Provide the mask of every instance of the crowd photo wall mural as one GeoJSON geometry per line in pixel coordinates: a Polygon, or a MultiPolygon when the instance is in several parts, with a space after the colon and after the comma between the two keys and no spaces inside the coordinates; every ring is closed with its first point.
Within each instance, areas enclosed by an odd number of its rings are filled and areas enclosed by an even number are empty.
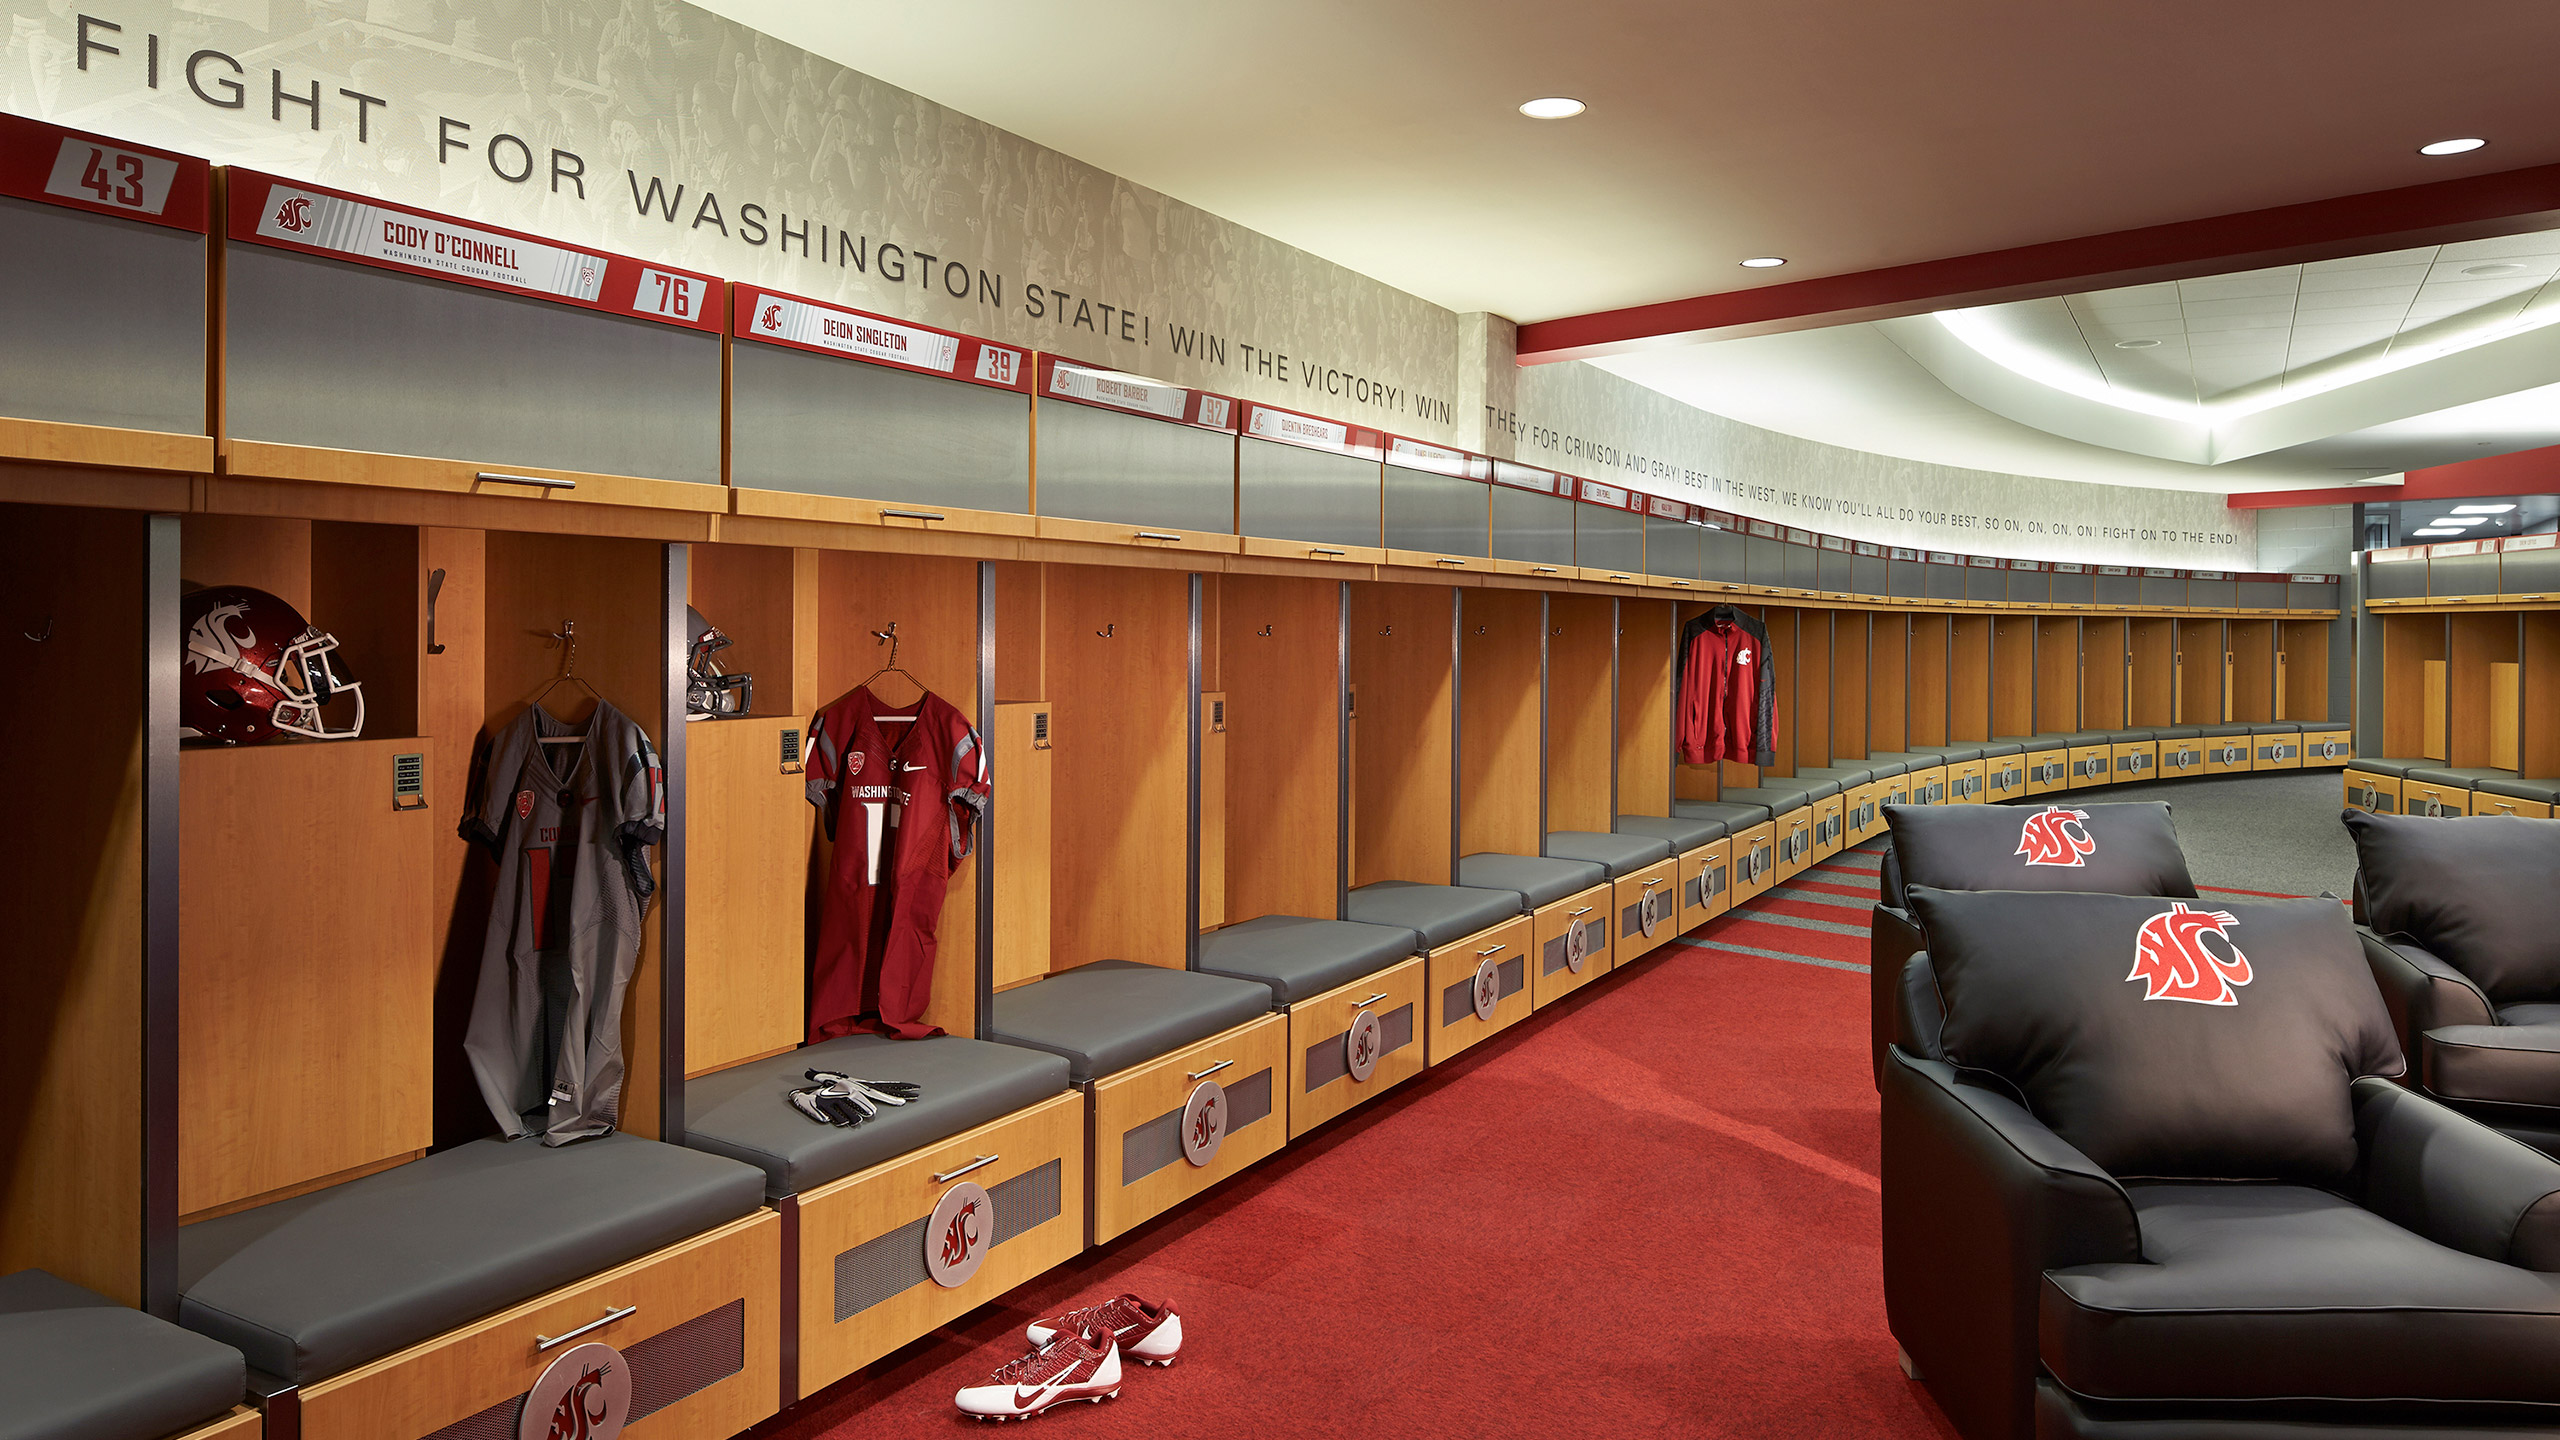
{"type": "Polygon", "coordinates": [[[1576,361],[1516,370],[1508,321],[1456,313],[679,0],[5,0],[11,28],[0,66],[0,109],[363,195],[807,296],[1789,524],[1880,543],[2068,561],[2252,569],[2255,529],[2214,495],[1961,471],[1826,446],[1725,420],[1576,361]]]}

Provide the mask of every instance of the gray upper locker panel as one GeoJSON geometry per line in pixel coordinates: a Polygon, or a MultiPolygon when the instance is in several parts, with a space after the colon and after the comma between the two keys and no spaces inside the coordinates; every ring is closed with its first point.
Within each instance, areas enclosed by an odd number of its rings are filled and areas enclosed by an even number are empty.
{"type": "Polygon", "coordinates": [[[1381,464],[1376,456],[1336,453],[1244,436],[1237,443],[1237,528],[1247,536],[1305,542],[1312,546],[1380,546],[1382,521],[1381,464]]]}
{"type": "Polygon", "coordinates": [[[1572,485],[1570,478],[1497,460],[1493,463],[1496,483],[1492,488],[1491,554],[1496,558],[1539,566],[1568,567],[1575,565],[1575,501],[1558,495],[1519,487],[1525,484],[1572,485]]]}
{"type": "Polygon", "coordinates": [[[1036,463],[1037,509],[1043,516],[1222,534],[1235,534],[1236,435],[1231,431],[1143,417],[1044,396],[1038,401],[1036,463]]]}
{"type": "Polygon", "coordinates": [[[226,252],[227,406],[229,433],[246,440],[701,483],[720,484],[721,342],[717,334],[235,241],[226,252]]]}
{"type": "Polygon", "coordinates": [[[1582,567],[1601,572],[1603,576],[1624,576],[1631,580],[1645,574],[1645,518],[1643,513],[1585,500],[1575,511],[1577,563],[1582,567]]]}
{"type": "Polygon", "coordinates": [[[733,349],[732,482],[742,487],[940,507],[1026,514],[1030,511],[1030,402],[1028,394],[851,359],[742,340],[733,349]]]}
{"type": "Polygon", "coordinates": [[[0,198],[0,262],[14,282],[0,349],[0,413],[16,418],[197,435],[206,434],[206,235],[10,198],[0,198]]]}
{"type": "Polygon", "coordinates": [[[1489,553],[1489,487],[1479,479],[1402,466],[1390,459],[1384,469],[1383,520],[1385,544],[1393,549],[1441,555],[1483,557],[1489,553]]]}

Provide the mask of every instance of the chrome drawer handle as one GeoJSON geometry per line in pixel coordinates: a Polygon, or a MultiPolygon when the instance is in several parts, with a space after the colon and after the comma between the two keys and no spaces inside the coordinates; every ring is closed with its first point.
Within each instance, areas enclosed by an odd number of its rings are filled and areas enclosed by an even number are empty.
{"type": "Polygon", "coordinates": [[[1592,913],[1595,907],[1582,907],[1582,908],[1568,912],[1570,918],[1578,917],[1592,913]]]}
{"type": "Polygon", "coordinates": [[[1537,566],[1539,567],[1532,567],[1532,573],[1539,574],[1553,574],[1560,573],[1558,567],[1537,566]]]}
{"type": "Polygon", "coordinates": [[[1195,1082],[1229,1067],[1235,1062],[1229,1060],[1220,1062],[1201,1071],[1189,1073],[1186,1078],[1195,1082]]]}
{"type": "Polygon", "coordinates": [[[948,1172],[932,1175],[932,1183],[941,1184],[997,1162],[1001,1156],[992,1154],[976,1157],[973,1162],[948,1172]]]}
{"type": "Polygon", "coordinates": [[[1463,567],[1470,563],[1465,559],[1442,557],[1434,560],[1434,564],[1463,567]]]}
{"type": "Polygon", "coordinates": [[[1488,957],[1502,952],[1509,947],[1498,945],[1477,952],[1480,958],[1488,957]]]}
{"type": "Polygon", "coordinates": [[[1611,574],[1607,578],[1612,581],[1627,581],[1631,579],[1631,576],[1623,574],[1611,574]]]}
{"type": "Polygon", "coordinates": [[[1354,1003],[1354,1009],[1361,1009],[1382,1000],[1388,998],[1388,992],[1378,992],[1365,999],[1354,1003]]]}
{"type": "Polygon", "coordinates": [[[550,489],[573,490],[577,487],[574,480],[517,475],[497,472],[476,472],[474,478],[478,482],[494,482],[524,485],[550,489]]]}
{"type": "Polygon", "coordinates": [[[1668,883],[1665,879],[1659,878],[1649,878],[1643,881],[1643,888],[1649,889],[1662,884],[1668,883]]]}
{"type": "Polygon", "coordinates": [[[927,521],[939,522],[947,520],[946,514],[916,510],[885,508],[880,512],[884,518],[906,518],[927,521]]]}
{"type": "Polygon", "coordinates": [[[1326,556],[1344,556],[1347,552],[1341,549],[1331,548],[1311,548],[1309,553],[1313,555],[1326,556]]]}
{"type": "Polygon", "coordinates": [[[1183,537],[1177,534],[1140,531],[1135,533],[1135,538],[1144,540],[1174,542],[1180,541],[1183,537]]]}
{"type": "Polygon", "coordinates": [[[637,1306],[626,1306],[618,1308],[609,1308],[608,1313],[601,1318],[557,1337],[547,1337],[537,1334],[537,1353],[557,1347],[584,1335],[632,1316],[636,1314],[637,1306]]]}

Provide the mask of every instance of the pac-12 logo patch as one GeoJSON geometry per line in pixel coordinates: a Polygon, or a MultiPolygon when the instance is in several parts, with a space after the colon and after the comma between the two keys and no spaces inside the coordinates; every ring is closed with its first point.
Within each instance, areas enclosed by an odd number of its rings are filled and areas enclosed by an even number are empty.
{"type": "Polygon", "coordinates": [[[273,221],[282,230],[297,234],[307,231],[311,225],[310,215],[311,201],[306,197],[296,196],[282,201],[273,221]]]}
{"type": "Polygon", "coordinates": [[[534,795],[530,789],[520,790],[515,799],[515,810],[519,819],[529,819],[534,803],[534,795]]]}
{"type": "Polygon", "coordinates": [[[2085,858],[2095,852],[2095,843],[2084,826],[2090,817],[2086,811],[2058,806],[2050,806],[2025,818],[2016,855],[2026,857],[2026,864],[2077,868],[2084,866],[2085,858]]]}
{"type": "Polygon", "coordinates": [[[760,328],[769,331],[777,331],[781,329],[781,315],[782,307],[778,304],[769,304],[764,308],[758,322],[760,328]]]}
{"type": "Polygon", "coordinates": [[[2235,987],[2248,985],[2253,977],[2252,966],[2228,933],[2237,918],[2228,912],[2207,912],[2174,902],[2171,910],[2146,920],[2137,933],[2133,966],[2126,979],[2146,982],[2145,1000],[2170,1000],[2221,1006],[2237,1005],[2235,987]],[[2204,942],[2207,935],[2219,937],[2229,956],[2218,954],[2204,942]]]}

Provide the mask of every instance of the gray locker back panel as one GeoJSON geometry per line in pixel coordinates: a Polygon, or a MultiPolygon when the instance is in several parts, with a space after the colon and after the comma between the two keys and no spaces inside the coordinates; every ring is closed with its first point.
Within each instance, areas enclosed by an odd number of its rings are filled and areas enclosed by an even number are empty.
{"type": "MultiPolygon", "coordinates": [[[[2510,550],[2501,555],[2500,590],[2507,594],[2550,593],[2560,590],[2560,549],[2510,550]]],[[[2296,593],[2307,589],[2332,587],[2313,587],[2295,586],[2296,593]]]]}
{"type": "Polygon", "coordinates": [[[1714,532],[1682,522],[1647,517],[1644,522],[1645,550],[1644,568],[1650,574],[1672,578],[1693,580],[1704,579],[1704,537],[1714,532]]]}
{"type": "Polygon", "coordinates": [[[1374,546],[1381,544],[1380,462],[1244,437],[1238,443],[1238,529],[1245,535],[1337,546],[1351,545],[1374,546]]]}
{"type": "Polygon", "coordinates": [[[2178,606],[2186,603],[2188,581],[2181,577],[2171,576],[2165,577],[2141,576],[2138,604],[2156,606],[2178,606]]]}
{"type": "Polygon", "coordinates": [[[2262,609],[2285,609],[2287,602],[2287,588],[2284,582],[2240,581],[2237,585],[2238,605],[2243,608],[2262,609]]]}
{"type": "Polygon", "coordinates": [[[2461,596],[2495,594],[2499,589],[2500,555],[2490,554],[2431,557],[2427,564],[2429,594],[2435,596],[2461,596]]]}
{"type": "Polygon", "coordinates": [[[1575,509],[1577,564],[1602,571],[1637,575],[1645,572],[1645,518],[1635,513],[1582,504],[1575,509]]]}
{"type": "Polygon", "coordinates": [[[1236,437],[1231,433],[1127,415],[1064,401],[1039,402],[1036,489],[1039,514],[1056,517],[1215,533],[1234,533],[1236,437]]]}
{"type": "Polygon", "coordinates": [[[1788,546],[1780,539],[1750,534],[1744,536],[1747,582],[1751,584],[1777,587],[1786,585],[1788,546]]]}
{"type": "Polygon", "coordinates": [[[1852,557],[1850,589],[1852,593],[1868,595],[1882,595],[1887,593],[1888,564],[1884,557],[1861,556],[1852,557]]]}
{"type": "Polygon", "coordinates": [[[1806,589],[1818,589],[1818,563],[1820,552],[1814,547],[1791,543],[1784,545],[1784,567],[1785,579],[1779,583],[1791,588],[1806,589]]]}
{"type": "Polygon", "coordinates": [[[1496,485],[1492,489],[1492,553],[1496,558],[1561,567],[1574,565],[1574,501],[1496,485]]]}
{"type": "Polygon", "coordinates": [[[1389,548],[1463,556],[1482,556],[1488,554],[1488,485],[1478,481],[1389,466],[1384,471],[1384,541],[1389,548]]]}
{"type": "Polygon", "coordinates": [[[1736,531],[1719,528],[1706,531],[1703,542],[1703,580],[1739,584],[1748,582],[1747,537],[1736,531]]]}
{"type": "Polygon", "coordinates": [[[1848,594],[1855,589],[1853,574],[1855,557],[1847,553],[1824,550],[1818,553],[1816,575],[1816,587],[1822,590],[1848,594]]]}
{"type": "Polygon", "coordinates": [[[2298,610],[2330,610],[2339,608],[2341,586],[2334,584],[2307,584],[2293,583],[2286,586],[2288,608],[2298,610]]]}
{"type": "Polygon", "coordinates": [[[2071,573],[2057,571],[2049,573],[2049,600],[2054,603],[2077,604],[2095,603],[2095,576],[2088,572],[2071,573]]]}
{"type": "Polygon", "coordinates": [[[2230,608],[2238,603],[2236,596],[2237,583],[2230,580],[2191,579],[2187,582],[2185,604],[2190,606],[2212,608],[2230,608]]]}
{"type": "Polygon", "coordinates": [[[202,235],[0,197],[0,270],[13,281],[5,320],[0,320],[0,414],[21,418],[199,435],[205,434],[206,238],[202,235]]]}
{"type": "Polygon", "coordinates": [[[227,402],[231,434],[248,440],[714,484],[720,483],[720,336],[244,243],[227,250],[227,402]]]}
{"type": "Polygon", "coordinates": [[[2428,561],[2422,554],[2408,559],[2387,562],[2368,555],[2366,599],[2420,598],[2428,593],[2428,561]]]}
{"type": "Polygon", "coordinates": [[[1965,598],[1969,600],[1996,601],[2006,599],[2006,570],[2002,569],[1973,567],[1968,566],[1965,571],[1965,598]]]}
{"type": "Polygon", "coordinates": [[[1898,598],[1922,598],[1928,595],[1928,567],[1924,562],[1897,560],[1889,561],[1888,570],[1889,595],[1898,598]]]}
{"type": "Polygon", "coordinates": [[[1030,513],[1029,401],[1028,395],[776,346],[747,342],[733,346],[732,481],[742,487],[1013,513],[1030,513]]]}
{"type": "Polygon", "coordinates": [[[2101,573],[2094,576],[2095,604],[2128,605],[2141,603],[2141,578],[2135,575],[2112,575],[2101,573]]]}
{"type": "Polygon", "coordinates": [[[1958,600],[1967,598],[1966,572],[1963,566],[1935,563],[1928,563],[1927,568],[1926,594],[1928,598],[1958,600]]]}
{"type": "Polygon", "coordinates": [[[2010,570],[2006,572],[2005,599],[2035,603],[2048,603],[2052,598],[2052,573],[2040,570],[2010,570]]]}

